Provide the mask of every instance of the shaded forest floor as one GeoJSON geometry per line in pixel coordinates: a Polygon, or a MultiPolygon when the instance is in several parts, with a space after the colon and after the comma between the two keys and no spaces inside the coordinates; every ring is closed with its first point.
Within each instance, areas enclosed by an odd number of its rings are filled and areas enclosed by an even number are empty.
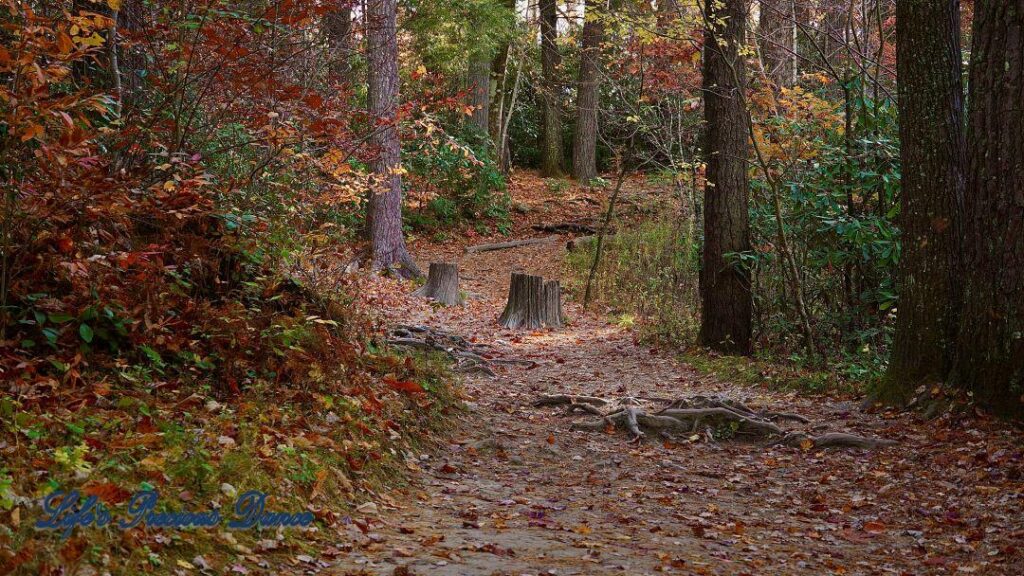
{"type": "MultiPolygon", "coordinates": [[[[923,421],[909,414],[862,414],[854,397],[803,396],[762,386],[736,385],[696,371],[669,350],[651,348],[598,311],[586,314],[571,300],[565,305],[570,324],[559,331],[509,332],[497,327],[512,270],[560,278],[565,242],[464,256],[461,249],[482,239],[461,238],[443,244],[415,243],[412,248],[419,261],[459,261],[467,305],[440,309],[413,298],[393,297],[386,302],[391,323],[421,324],[443,329],[492,346],[496,357],[531,361],[527,364],[499,366],[496,377],[469,375],[464,380],[470,408],[444,450],[405,462],[413,478],[411,487],[354,515],[342,553],[326,570],[341,574],[840,574],[1024,574],[1024,434],[1009,425],[978,416],[923,421]],[[809,450],[736,441],[710,442],[701,437],[673,443],[652,439],[636,445],[624,433],[571,432],[563,408],[533,408],[538,394],[569,393],[607,397],[718,394],[745,401],[753,407],[800,413],[824,429],[895,439],[898,446],[871,451],[857,449],[809,450]]],[[[513,236],[544,236],[530,225],[598,213],[601,206],[582,191],[555,190],[526,174],[512,188],[518,209],[513,236]]]]}

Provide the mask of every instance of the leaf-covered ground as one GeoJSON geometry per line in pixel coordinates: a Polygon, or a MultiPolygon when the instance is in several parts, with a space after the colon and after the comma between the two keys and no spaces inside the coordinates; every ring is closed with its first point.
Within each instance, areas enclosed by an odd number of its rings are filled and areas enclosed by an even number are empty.
{"type": "MultiPolygon", "coordinates": [[[[1024,574],[1024,432],[977,413],[928,421],[903,413],[862,414],[856,397],[806,395],[776,386],[777,371],[750,378],[763,365],[733,363],[748,374],[741,385],[693,369],[673,350],[643,344],[635,330],[598,307],[585,314],[571,297],[565,305],[570,324],[558,331],[512,332],[496,327],[513,270],[564,279],[564,241],[466,256],[465,245],[508,239],[467,233],[431,242],[411,243],[421,264],[440,260],[459,261],[467,303],[445,309],[409,295],[413,287],[388,279],[355,278],[362,306],[384,312],[383,325],[418,324],[441,328],[488,346],[488,357],[518,362],[493,364],[496,377],[474,374],[463,377],[468,410],[451,409],[455,399],[434,359],[406,360],[370,340],[340,355],[324,350],[289,373],[304,375],[303,382],[250,389],[232,399],[157,383],[141,388],[116,383],[70,388],[49,404],[1,403],[5,435],[0,438],[0,496],[18,495],[0,515],[2,564],[26,574],[656,574],[1024,574]],[[811,450],[695,435],[633,443],[622,431],[573,432],[562,407],[534,408],[539,394],[574,393],[614,398],[717,394],[743,400],[751,407],[801,413],[813,422],[804,429],[844,431],[900,441],[896,447],[874,450],[811,450]],[[231,503],[233,491],[264,488],[280,508],[313,510],[319,522],[316,530],[275,532],[77,530],[66,540],[29,528],[39,512],[31,503],[55,485],[85,488],[117,506],[139,487],[157,487],[165,499],[194,509],[231,503]]],[[[523,173],[513,180],[513,238],[549,236],[538,223],[591,222],[601,208],[600,192],[552,184],[523,173]]],[[[647,201],[638,180],[626,188],[626,205],[639,214],[647,201]]]]}
{"type": "MultiPolygon", "coordinates": [[[[499,330],[495,321],[503,305],[512,269],[558,278],[562,271],[564,242],[502,251],[464,255],[460,245],[416,246],[420,261],[458,260],[469,301],[465,306],[442,309],[409,299],[390,300],[392,322],[423,324],[444,329],[493,346],[493,357],[526,360],[531,364],[499,366],[497,377],[467,376],[466,385],[471,409],[445,450],[406,461],[415,484],[394,498],[358,512],[341,536],[340,554],[321,565],[328,572],[344,574],[643,574],[1024,574],[1024,436],[1018,428],[977,414],[924,421],[911,414],[861,413],[856,397],[805,396],[765,386],[737,385],[699,373],[669,351],[640,344],[633,333],[596,312],[585,315],[573,301],[566,304],[571,323],[562,330],[522,333],[499,330]],[[533,408],[538,394],[575,393],[608,397],[719,394],[746,401],[748,405],[800,413],[822,428],[899,440],[898,446],[876,450],[809,450],[736,441],[709,442],[703,436],[675,442],[630,443],[624,433],[569,432],[571,421],[561,408],[533,408]]],[[[520,215],[514,228],[517,236],[533,235],[530,224],[561,221],[597,211],[586,196],[521,179],[516,186],[520,215]]],[[[466,237],[462,245],[483,241],[466,237]]]]}

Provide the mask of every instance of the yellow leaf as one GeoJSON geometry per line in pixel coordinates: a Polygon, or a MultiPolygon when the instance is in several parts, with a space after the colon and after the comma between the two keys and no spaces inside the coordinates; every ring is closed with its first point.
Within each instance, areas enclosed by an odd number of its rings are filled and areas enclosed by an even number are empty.
{"type": "Polygon", "coordinates": [[[79,37],[79,42],[87,46],[98,47],[104,45],[105,39],[101,35],[97,33],[93,33],[90,37],[79,37]]]}
{"type": "Polygon", "coordinates": [[[804,438],[800,443],[800,447],[804,450],[807,451],[813,448],[814,447],[814,443],[812,440],[804,438]]]}
{"type": "Polygon", "coordinates": [[[121,0],[107,0],[106,2],[109,7],[114,11],[118,11],[120,8],[121,4],[121,0]]]}
{"type": "Polygon", "coordinates": [[[178,567],[179,567],[190,570],[194,570],[194,566],[190,563],[184,560],[178,559],[176,563],[178,567]]]}
{"type": "Polygon", "coordinates": [[[142,468],[150,470],[158,470],[164,467],[165,459],[163,456],[151,456],[146,458],[139,462],[139,464],[142,468]]]}

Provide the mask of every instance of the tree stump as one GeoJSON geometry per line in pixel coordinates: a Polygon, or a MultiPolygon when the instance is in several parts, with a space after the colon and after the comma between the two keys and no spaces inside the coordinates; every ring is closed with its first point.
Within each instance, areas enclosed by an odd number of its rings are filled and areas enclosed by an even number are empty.
{"type": "Polygon", "coordinates": [[[460,300],[458,285],[458,269],[456,263],[443,263],[431,262],[429,268],[428,279],[424,285],[414,293],[415,296],[426,297],[448,306],[458,304],[460,300]]]}
{"type": "Polygon", "coordinates": [[[507,305],[499,318],[499,324],[506,329],[535,329],[545,326],[558,327],[562,326],[560,286],[558,281],[550,281],[546,283],[542,277],[518,273],[512,275],[507,305]]]}
{"type": "Polygon", "coordinates": [[[555,280],[551,280],[544,283],[543,302],[543,312],[542,316],[545,324],[551,327],[559,327],[563,326],[562,319],[561,290],[559,281],[555,280]]]}

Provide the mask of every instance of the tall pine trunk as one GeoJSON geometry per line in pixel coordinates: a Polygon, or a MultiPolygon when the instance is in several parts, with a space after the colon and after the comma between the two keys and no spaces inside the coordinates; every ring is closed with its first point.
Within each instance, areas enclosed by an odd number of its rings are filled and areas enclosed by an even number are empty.
{"type": "Polygon", "coordinates": [[[587,0],[585,7],[586,20],[583,27],[581,56],[577,100],[577,120],[573,145],[573,175],[579,182],[585,182],[597,177],[596,156],[596,149],[598,126],[601,44],[603,40],[603,26],[595,14],[605,3],[598,0],[587,0]]]}
{"type": "Polygon", "coordinates": [[[777,86],[792,86],[796,81],[796,32],[794,0],[760,0],[760,12],[758,30],[761,57],[767,77],[777,86]]]}
{"type": "Polygon", "coordinates": [[[468,104],[474,108],[471,117],[471,122],[485,132],[489,132],[491,79],[491,70],[492,60],[489,54],[481,53],[471,55],[467,77],[467,86],[469,100],[468,104]]]}
{"type": "Polygon", "coordinates": [[[960,263],[966,158],[963,124],[963,94],[960,36],[960,0],[942,0],[925,2],[899,2],[896,7],[898,84],[902,177],[900,228],[902,232],[902,251],[898,275],[899,301],[895,339],[887,375],[879,391],[883,398],[897,403],[907,400],[921,381],[944,381],[949,372],[957,328],[958,288],[962,280],[960,263]]]}
{"type": "Polygon", "coordinates": [[[976,399],[1001,414],[1024,414],[1024,0],[976,0],[969,82],[968,149],[968,167],[966,194],[964,295],[953,382],[974,393],[976,399]]]}
{"type": "Polygon", "coordinates": [[[401,154],[396,115],[399,87],[397,38],[396,34],[397,0],[367,0],[366,7],[369,112],[379,123],[370,141],[378,152],[372,166],[375,176],[368,209],[372,264],[375,270],[388,269],[403,277],[417,277],[421,273],[407,251],[402,230],[402,207],[401,154]]]}
{"type": "Polygon", "coordinates": [[[745,37],[746,19],[745,0],[725,0],[707,3],[704,48],[704,93],[706,132],[707,182],[705,190],[705,235],[701,275],[702,317],[700,337],[702,343],[724,353],[749,354],[751,350],[752,299],[748,271],[727,255],[750,251],[748,201],[748,116],[745,106],[745,65],[739,51],[745,37]]]}
{"type": "Polygon", "coordinates": [[[556,0],[540,0],[539,6],[540,16],[542,73],[543,80],[541,90],[542,107],[541,112],[542,119],[541,142],[541,174],[545,177],[559,177],[563,175],[563,154],[560,85],[558,77],[560,64],[560,56],[557,44],[557,27],[558,17],[556,0]]]}

